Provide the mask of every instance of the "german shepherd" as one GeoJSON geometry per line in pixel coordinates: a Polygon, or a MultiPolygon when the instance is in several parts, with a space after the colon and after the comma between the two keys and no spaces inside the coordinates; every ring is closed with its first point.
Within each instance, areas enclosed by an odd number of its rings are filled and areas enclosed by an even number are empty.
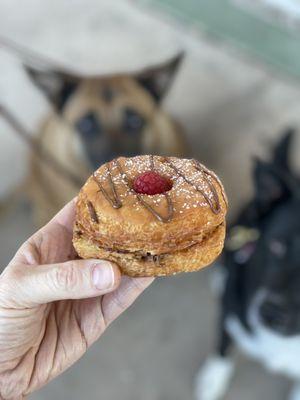
{"type": "Polygon", "coordinates": [[[77,194],[80,186],[94,169],[100,165],[118,156],[133,156],[139,154],[149,154],[183,156],[188,153],[181,127],[162,110],[161,103],[178,69],[182,58],[181,54],[163,64],[132,76],[126,75],[103,77],[80,77],[60,71],[43,71],[26,66],[26,69],[32,81],[43,91],[53,106],[53,111],[42,124],[38,138],[39,149],[57,162],[61,168],[55,170],[40,156],[33,155],[30,179],[30,195],[33,201],[35,221],[40,225],[48,221],[63,205],[77,194]],[[78,179],[68,179],[68,174],[60,174],[62,168],[69,172],[78,179]]]}

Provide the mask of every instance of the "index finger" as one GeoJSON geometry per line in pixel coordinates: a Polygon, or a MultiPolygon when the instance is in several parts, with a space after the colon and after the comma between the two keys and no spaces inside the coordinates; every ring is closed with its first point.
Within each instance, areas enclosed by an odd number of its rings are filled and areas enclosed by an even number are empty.
{"type": "Polygon", "coordinates": [[[104,295],[101,301],[103,315],[105,322],[106,326],[110,324],[114,320],[129,307],[146,288],[154,281],[154,277],[134,278],[123,275],[120,286],[114,291],[108,294],[104,295]]]}
{"type": "Polygon", "coordinates": [[[60,210],[49,222],[46,226],[46,227],[51,229],[52,226],[58,224],[65,228],[69,233],[72,233],[73,229],[73,224],[75,219],[76,207],[76,203],[77,197],[75,197],[60,210]]]}

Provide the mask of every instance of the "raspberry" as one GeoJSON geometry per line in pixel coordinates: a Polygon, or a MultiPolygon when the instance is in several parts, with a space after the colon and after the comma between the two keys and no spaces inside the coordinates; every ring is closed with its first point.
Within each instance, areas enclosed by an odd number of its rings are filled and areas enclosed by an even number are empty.
{"type": "Polygon", "coordinates": [[[171,189],[172,187],[172,182],[168,179],[153,171],[148,171],[137,177],[134,181],[133,187],[136,192],[142,194],[153,195],[163,193],[171,189]]]}

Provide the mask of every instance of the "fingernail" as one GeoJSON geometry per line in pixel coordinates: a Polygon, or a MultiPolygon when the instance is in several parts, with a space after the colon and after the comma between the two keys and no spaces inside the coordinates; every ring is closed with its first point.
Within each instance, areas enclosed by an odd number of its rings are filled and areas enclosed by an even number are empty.
{"type": "Polygon", "coordinates": [[[112,288],[114,284],[114,276],[113,269],[110,263],[105,261],[99,263],[95,265],[92,274],[93,283],[98,290],[106,290],[112,288]]]}

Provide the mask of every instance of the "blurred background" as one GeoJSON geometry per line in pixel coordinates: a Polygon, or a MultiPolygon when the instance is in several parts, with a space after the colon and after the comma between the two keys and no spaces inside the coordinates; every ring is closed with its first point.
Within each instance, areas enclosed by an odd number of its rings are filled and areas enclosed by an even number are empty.
{"type": "MultiPolygon", "coordinates": [[[[224,183],[230,202],[230,221],[252,194],[251,169],[253,155],[265,157],[270,146],[286,127],[300,128],[300,0],[117,0],[113,2],[102,0],[25,0],[22,5],[16,0],[0,0],[0,105],[5,107],[22,126],[20,133],[0,115],[0,261],[4,268],[20,244],[78,190],[78,183],[87,176],[93,165],[118,154],[148,153],[193,156],[218,173],[224,183]],[[116,124],[119,137],[107,132],[99,141],[94,117],[84,113],[89,100],[81,89],[90,83],[101,90],[101,100],[94,106],[104,125],[116,124]],[[52,187],[61,189],[62,197],[52,187]],[[96,155],[90,148],[99,149],[96,155]]],[[[70,399],[174,400],[193,399],[193,380],[197,370],[213,348],[215,341],[216,300],[210,288],[211,268],[199,273],[157,280],[144,296],[109,329],[99,343],[95,344],[81,360],[64,374],[32,397],[36,400],[57,398],[70,399]]],[[[261,366],[237,353],[239,367],[225,400],[284,399],[289,389],[289,382],[283,378],[269,374],[261,366]]],[[[298,135],[292,156],[294,168],[300,167],[298,135]]]]}

